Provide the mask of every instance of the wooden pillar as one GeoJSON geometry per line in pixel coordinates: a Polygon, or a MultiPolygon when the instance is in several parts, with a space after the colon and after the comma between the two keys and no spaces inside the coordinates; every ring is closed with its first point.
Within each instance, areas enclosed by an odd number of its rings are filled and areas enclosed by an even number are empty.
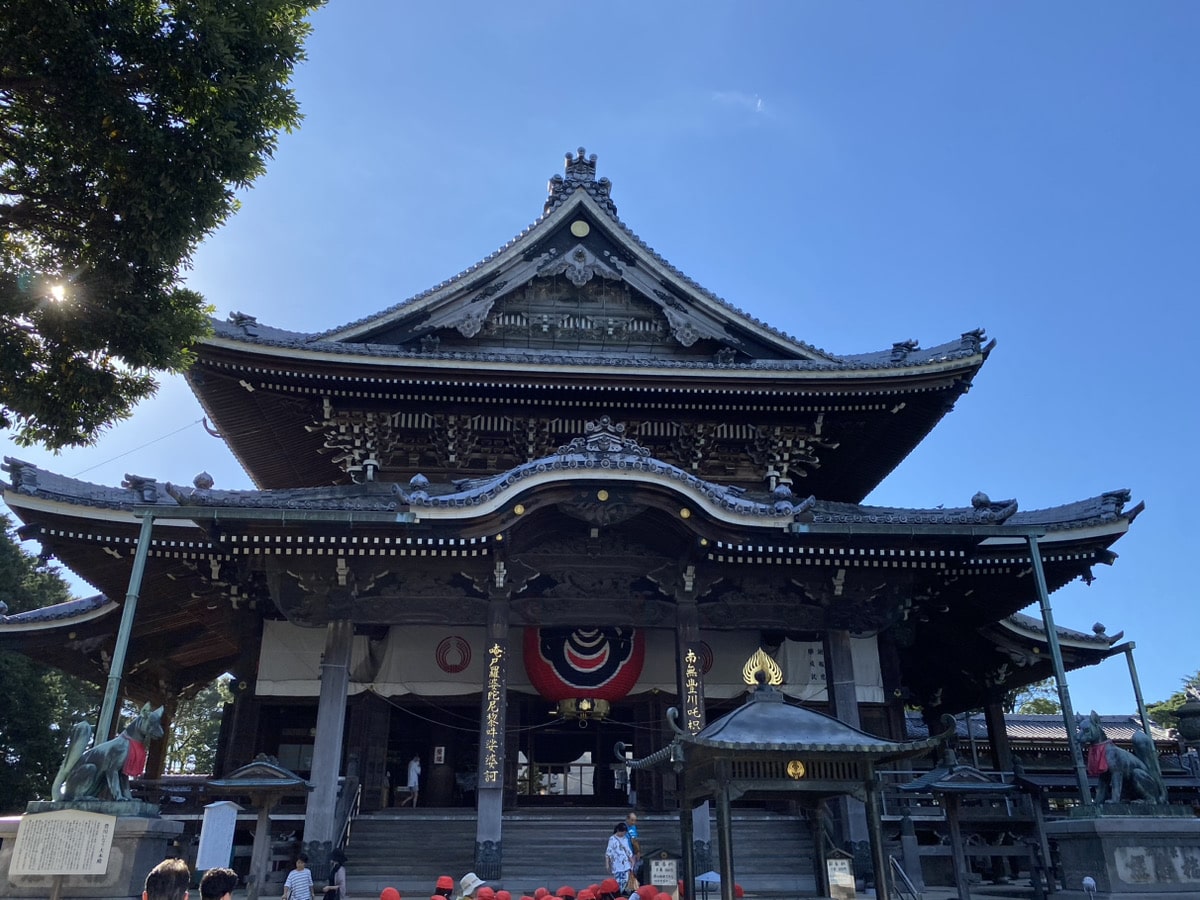
{"type": "MultiPolygon", "coordinates": [[[[321,666],[320,687],[311,774],[314,787],[308,798],[305,816],[304,839],[310,855],[324,851],[323,859],[332,849],[332,843],[339,836],[333,833],[336,826],[334,813],[337,799],[349,678],[349,670],[354,627],[350,620],[331,621],[326,627],[326,644],[321,666]]],[[[321,866],[316,859],[311,859],[313,868],[319,870],[321,866]]]]}
{"type": "Polygon", "coordinates": [[[160,722],[164,730],[164,735],[161,739],[148,741],[147,746],[147,759],[143,777],[147,779],[157,779],[162,777],[165,771],[167,751],[170,744],[173,730],[173,722],[178,706],[178,696],[172,696],[162,702],[163,712],[160,722]]]}
{"type": "Polygon", "coordinates": [[[991,700],[984,706],[984,713],[991,751],[991,759],[993,767],[998,771],[1007,772],[1012,772],[1014,768],[1010,742],[1007,733],[1002,703],[998,700],[991,700]]]}
{"type": "MultiPolygon", "coordinates": [[[[695,596],[688,594],[682,596],[676,595],[676,664],[677,692],[681,719],[680,725],[692,735],[702,730],[707,722],[704,691],[698,612],[695,596]]],[[[700,858],[696,860],[705,872],[710,867],[712,838],[711,833],[710,805],[707,800],[693,808],[687,803],[692,819],[692,845],[689,852],[700,858]]]]}
{"type": "Polygon", "coordinates": [[[828,881],[826,831],[827,810],[823,799],[818,798],[812,808],[810,814],[815,850],[815,890],[819,896],[828,896],[830,893],[828,881]]]}
{"type": "Polygon", "coordinates": [[[358,772],[362,785],[361,808],[364,812],[376,811],[384,806],[384,784],[387,768],[387,749],[391,718],[391,706],[384,699],[373,693],[368,692],[357,697],[350,703],[347,748],[348,755],[355,755],[359,761],[358,772]]]}
{"type": "Polygon", "coordinates": [[[722,759],[719,763],[718,788],[716,797],[720,885],[722,900],[735,900],[734,893],[735,876],[732,840],[732,827],[729,762],[722,759]]]}
{"type": "MultiPolygon", "coordinates": [[[[849,631],[841,629],[828,629],[824,637],[824,650],[827,694],[831,712],[838,720],[855,728],[861,728],[853,660],[851,638],[849,631]]],[[[861,801],[848,797],[841,797],[835,801],[843,822],[843,839],[858,845],[867,840],[869,836],[866,811],[861,801]]]]}
{"type": "Polygon", "coordinates": [[[960,900],[970,900],[970,879],[966,859],[960,823],[960,802],[957,794],[942,794],[940,798],[945,805],[948,828],[951,842],[953,864],[956,888],[959,892],[960,900]]]}
{"type": "Polygon", "coordinates": [[[681,836],[682,878],[684,886],[684,894],[688,900],[696,899],[696,878],[697,874],[694,847],[695,842],[693,808],[691,801],[685,797],[681,790],[681,802],[679,807],[680,832],[681,836]]]}
{"type": "Polygon", "coordinates": [[[478,765],[477,818],[474,871],[486,881],[502,878],[502,820],[505,778],[508,639],[509,609],[507,599],[491,599],[488,608],[487,639],[484,652],[485,666],[480,712],[480,744],[478,765]]]}
{"type": "Polygon", "coordinates": [[[876,900],[889,900],[888,881],[889,883],[888,859],[885,848],[881,822],[881,808],[879,799],[880,787],[878,780],[874,776],[867,786],[866,797],[866,809],[870,839],[872,863],[874,871],[874,887],[876,900]]]}

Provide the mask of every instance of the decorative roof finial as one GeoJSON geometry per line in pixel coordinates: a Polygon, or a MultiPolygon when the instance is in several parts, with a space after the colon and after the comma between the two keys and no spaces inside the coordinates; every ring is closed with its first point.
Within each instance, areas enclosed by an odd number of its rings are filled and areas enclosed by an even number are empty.
{"type": "Polygon", "coordinates": [[[596,179],[597,154],[587,155],[584,147],[579,147],[575,155],[568,151],[565,155],[565,175],[553,175],[548,184],[549,195],[543,211],[548,214],[577,190],[583,189],[615,218],[617,210],[610,197],[611,183],[607,178],[596,179]]]}
{"type": "Polygon", "coordinates": [[[743,679],[747,685],[755,686],[760,683],[760,675],[763,683],[775,686],[783,684],[783,673],[778,664],[760,647],[749,659],[743,668],[743,679]]]}
{"type": "Polygon", "coordinates": [[[570,152],[565,153],[565,172],[568,179],[587,181],[595,181],[597,157],[594,153],[589,158],[585,154],[585,148],[579,147],[574,158],[570,152]]]}

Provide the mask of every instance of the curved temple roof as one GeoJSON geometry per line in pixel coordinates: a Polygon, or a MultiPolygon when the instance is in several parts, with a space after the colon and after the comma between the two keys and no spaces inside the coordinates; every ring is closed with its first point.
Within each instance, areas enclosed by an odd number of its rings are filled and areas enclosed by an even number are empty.
{"type": "MultiPolygon", "coordinates": [[[[417,359],[448,362],[532,363],[574,366],[649,364],[656,368],[677,369],[840,372],[910,369],[966,362],[977,366],[990,350],[980,329],[966,332],[958,338],[923,350],[915,340],[901,340],[884,350],[848,355],[833,354],[798,339],[750,315],[676,269],[618,218],[608,178],[595,179],[596,159],[580,148],[576,156],[567,153],[565,175],[552,177],[543,215],[505,245],[455,276],[379,312],[318,333],[297,332],[261,324],[251,315],[236,312],[225,321],[214,321],[213,344],[228,341],[268,348],[364,358],[417,359]],[[452,330],[467,338],[477,338],[486,320],[497,315],[502,300],[533,280],[564,275],[578,287],[598,279],[627,284],[642,301],[657,309],[674,339],[685,348],[705,338],[727,348],[727,356],[650,358],[616,342],[610,352],[485,345],[444,349],[427,337],[441,330],[452,330]]],[[[629,323],[606,321],[609,333],[629,323]]]]}

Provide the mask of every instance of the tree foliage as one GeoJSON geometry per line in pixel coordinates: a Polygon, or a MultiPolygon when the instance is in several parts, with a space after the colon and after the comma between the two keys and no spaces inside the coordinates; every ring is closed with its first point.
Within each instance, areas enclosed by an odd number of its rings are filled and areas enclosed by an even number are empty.
{"type": "Polygon", "coordinates": [[[1030,684],[1011,692],[1007,697],[1004,704],[1005,711],[1021,714],[1057,714],[1063,712],[1054,678],[1048,678],[1030,684]]]}
{"type": "Polygon", "coordinates": [[[234,699],[229,688],[230,675],[220,677],[202,689],[193,697],[179,702],[171,722],[165,756],[165,771],[169,774],[213,773],[222,715],[226,704],[232,703],[234,699]]]}
{"type": "MultiPolygon", "coordinates": [[[[100,690],[94,685],[66,675],[17,652],[0,652],[0,754],[4,754],[0,771],[0,812],[21,812],[29,799],[48,798],[50,786],[64,754],[65,738],[74,722],[84,718],[95,720],[99,706],[100,690]]],[[[36,561],[23,553],[8,535],[9,519],[0,516],[0,526],[6,534],[0,539],[0,593],[10,614],[50,605],[70,599],[68,585],[53,571],[38,570],[36,561]]]]}
{"type": "Polygon", "coordinates": [[[1183,680],[1181,689],[1175,692],[1166,699],[1158,702],[1147,704],[1147,715],[1158,725],[1165,728],[1174,728],[1178,726],[1179,720],[1175,711],[1191,697],[1200,697],[1200,679],[1200,669],[1183,680]]]}
{"type": "Polygon", "coordinates": [[[235,193],[263,173],[281,131],[297,126],[300,116],[288,79],[302,57],[308,15],[322,0],[12,0],[0,6],[0,427],[14,427],[18,442],[59,447],[92,442],[106,425],[129,415],[135,403],[156,390],[155,371],[181,371],[190,362],[189,346],[206,332],[208,309],[201,295],[181,287],[180,274],[198,243],[237,208],[235,193]]]}

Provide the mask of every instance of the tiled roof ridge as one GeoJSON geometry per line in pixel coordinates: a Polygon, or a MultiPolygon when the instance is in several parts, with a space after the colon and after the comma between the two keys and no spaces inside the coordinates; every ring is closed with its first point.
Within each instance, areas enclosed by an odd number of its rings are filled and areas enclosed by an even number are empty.
{"type": "Polygon", "coordinates": [[[961,338],[923,349],[915,349],[901,356],[887,350],[835,357],[826,360],[794,359],[779,360],[759,359],[748,362],[720,362],[710,359],[673,359],[645,356],[639,357],[596,354],[541,353],[525,351],[430,351],[410,350],[394,345],[336,341],[262,325],[239,313],[224,322],[213,321],[215,335],[265,347],[294,348],[352,356],[473,363],[480,362],[574,365],[588,367],[600,364],[624,368],[639,366],[687,370],[696,369],[734,371],[866,371],[913,369],[935,363],[966,359],[991,352],[994,342],[981,347],[977,340],[961,338]]]}
{"type": "MultiPolygon", "coordinates": [[[[3,469],[10,474],[11,490],[71,504],[118,509],[149,505],[235,506],[248,508],[323,509],[393,512],[401,506],[417,508],[467,508],[484,504],[525,479],[553,471],[600,475],[613,470],[635,471],[672,480],[706,498],[717,507],[736,514],[777,520],[783,518],[810,521],[892,524],[961,524],[970,512],[976,524],[996,524],[994,505],[978,503],[969,508],[947,510],[870,507],[793,496],[785,487],[772,492],[749,492],[742,488],[708,481],[676,466],[654,458],[605,419],[587,434],[559,448],[559,452],[490,476],[435,485],[416,475],[408,485],[385,482],[262,491],[251,489],[219,490],[208,487],[186,488],[142,476],[127,476],[121,487],[109,487],[60,475],[11,457],[5,457],[3,469]],[[847,511],[860,510],[852,517],[847,511]]],[[[1088,501],[1102,508],[1115,493],[1127,498],[1128,492],[1110,492],[1088,501]]],[[[1078,528],[1080,521],[1065,518],[1047,527],[1078,528]]],[[[1076,509],[1079,502],[1058,509],[1076,509]]],[[[1096,518],[1093,514],[1082,521],[1086,524],[1096,518]]]]}
{"type": "MultiPolygon", "coordinates": [[[[1056,624],[1055,629],[1058,636],[1073,640],[1099,644],[1106,647],[1123,637],[1124,631],[1114,636],[1106,634],[1102,626],[1098,632],[1095,626],[1090,634],[1056,624]]],[[[1011,615],[1002,620],[1002,624],[1006,622],[1017,628],[1042,634],[1046,634],[1044,623],[1035,617],[1018,612],[1011,615]]]]}
{"type": "Polygon", "coordinates": [[[97,594],[89,597],[75,598],[47,606],[7,615],[0,615],[0,631],[6,626],[17,626],[37,624],[66,620],[88,615],[102,609],[112,603],[105,594],[97,594]]]}

